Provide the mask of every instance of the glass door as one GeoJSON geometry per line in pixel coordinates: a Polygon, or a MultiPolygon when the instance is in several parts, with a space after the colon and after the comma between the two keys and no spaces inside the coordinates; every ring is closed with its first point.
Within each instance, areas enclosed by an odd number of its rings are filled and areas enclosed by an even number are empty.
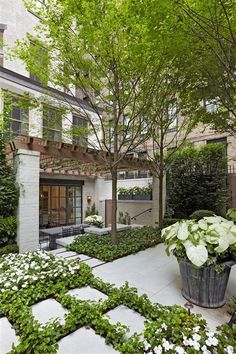
{"type": "Polygon", "coordinates": [[[42,228],[79,224],[82,222],[82,186],[53,185],[41,185],[40,188],[40,202],[39,200],[40,210],[39,214],[40,222],[40,227],[42,228]]]}

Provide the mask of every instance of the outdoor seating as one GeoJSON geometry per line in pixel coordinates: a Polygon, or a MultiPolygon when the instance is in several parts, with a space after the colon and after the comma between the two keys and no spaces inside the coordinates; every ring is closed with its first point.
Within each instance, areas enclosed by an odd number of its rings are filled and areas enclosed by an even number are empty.
{"type": "Polygon", "coordinates": [[[48,249],[49,247],[50,238],[49,235],[47,235],[44,233],[40,231],[39,234],[39,246],[40,250],[44,249],[48,249]]]}
{"type": "Polygon", "coordinates": [[[73,227],[73,235],[84,234],[85,232],[84,233],[84,229],[83,225],[80,225],[73,227]]]}
{"type": "Polygon", "coordinates": [[[70,228],[66,227],[68,228],[62,228],[62,237],[68,237],[73,235],[73,228],[72,227],[70,228]]]}

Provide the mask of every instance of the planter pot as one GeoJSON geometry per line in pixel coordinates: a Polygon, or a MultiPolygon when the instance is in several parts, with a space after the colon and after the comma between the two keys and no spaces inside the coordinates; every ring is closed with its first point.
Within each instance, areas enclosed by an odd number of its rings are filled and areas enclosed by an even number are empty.
{"type": "Polygon", "coordinates": [[[137,195],[133,195],[133,200],[151,200],[152,198],[151,194],[135,194],[137,195]]]}
{"type": "Polygon", "coordinates": [[[186,299],[195,304],[203,307],[212,308],[217,308],[223,306],[225,302],[224,298],[229,276],[230,274],[231,266],[236,262],[226,262],[227,266],[219,273],[216,272],[213,266],[197,269],[189,262],[183,261],[179,261],[179,266],[182,279],[182,294],[186,299]]]}
{"type": "Polygon", "coordinates": [[[132,200],[132,195],[126,194],[119,194],[118,196],[118,200],[132,200]]]}

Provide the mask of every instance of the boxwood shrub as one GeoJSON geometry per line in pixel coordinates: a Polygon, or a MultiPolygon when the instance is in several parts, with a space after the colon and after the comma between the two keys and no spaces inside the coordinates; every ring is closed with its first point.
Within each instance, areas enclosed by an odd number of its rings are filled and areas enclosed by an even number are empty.
{"type": "Polygon", "coordinates": [[[104,261],[111,261],[118,258],[131,254],[135,253],[146,248],[155,246],[162,241],[160,235],[160,230],[157,228],[148,227],[144,227],[139,229],[125,231],[117,233],[117,243],[115,246],[111,244],[111,234],[103,235],[88,235],[80,236],[76,237],[75,241],[68,247],[68,249],[76,252],[79,254],[84,253],[89,256],[97,258],[104,261]]]}

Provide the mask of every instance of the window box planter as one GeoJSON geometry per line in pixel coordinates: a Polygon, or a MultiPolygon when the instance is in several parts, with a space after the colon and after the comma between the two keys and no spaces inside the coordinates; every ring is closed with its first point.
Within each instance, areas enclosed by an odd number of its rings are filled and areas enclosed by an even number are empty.
{"type": "Polygon", "coordinates": [[[132,195],[130,194],[118,194],[118,200],[132,200],[132,195]]]}
{"type": "Polygon", "coordinates": [[[152,195],[150,194],[135,194],[137,195],[133,195],[133,200],[152,200],[152,195]]]}

